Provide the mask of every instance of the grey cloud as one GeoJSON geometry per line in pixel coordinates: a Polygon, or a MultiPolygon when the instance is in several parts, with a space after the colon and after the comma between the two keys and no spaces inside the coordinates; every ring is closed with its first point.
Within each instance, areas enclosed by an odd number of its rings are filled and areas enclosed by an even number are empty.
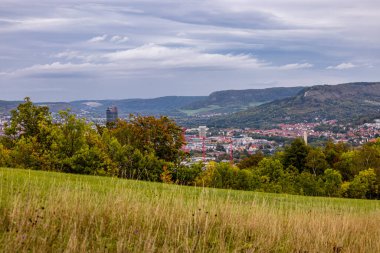
{"type": "Polygon", "coordinates": [[[68,91],[62,94],[69,97],[92,96],[141,96],[146,92],[151,96],[173,92],[194,92],[188,85],[198,87],[201,95],[217,89],[251,87],[252,83],[269,86],[273,84],[301,85],[359,80],[363,81],[376,79],[379,71],[380,31],[380,2],[371,0],[356,1],[320,0],[268,0],[264,1],[240,0],[181,1],[165,0],[160,1],[136,0],[125,1],[117,0],[76,1],[24,0],[1,0],[0,5],[0,84],[5,96],[13,96],[26,87],[37,87],[43,81],[45,86],[78,87],[78,93],[68,91]],[[11,88],[12,84],[20,89],[11,88]],[[97,95],[96,90],[103,92],[97,95]]]}

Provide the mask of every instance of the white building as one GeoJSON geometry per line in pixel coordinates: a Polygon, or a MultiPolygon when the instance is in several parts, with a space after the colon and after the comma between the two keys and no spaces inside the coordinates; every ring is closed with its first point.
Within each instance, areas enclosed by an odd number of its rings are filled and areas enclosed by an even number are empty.
{"type": "Polygon", "coordinates": [[[205,126],[199,126],[198,129],[199,134],[199,138],[206,138],[207,136],[207,132],[208,128],[205,126]]]}

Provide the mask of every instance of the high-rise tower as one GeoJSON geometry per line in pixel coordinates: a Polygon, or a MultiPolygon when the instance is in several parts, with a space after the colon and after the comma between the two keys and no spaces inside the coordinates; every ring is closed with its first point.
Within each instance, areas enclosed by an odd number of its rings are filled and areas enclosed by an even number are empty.
{"type": "Polygon", "coordinates": [[[207,136],[207,132],[208,128],[205,126],[199,126],[198,129],[199,134],[199,138],[206,138],[207,136]]]}
{"type": "Polygon", "coordinates": [[[106,119],[107,123],[111,123],[111,122],[115,123],[117,121],[118,117],[118,110],[116,106],[111,106],[107,108],[106,113],[106,119]]]}
{"type": "Polygon", "coordinates": [[[303,134],[304,143],[307,145],[308,145],[308,135],[307,131],[304,131],[303,134]]]}

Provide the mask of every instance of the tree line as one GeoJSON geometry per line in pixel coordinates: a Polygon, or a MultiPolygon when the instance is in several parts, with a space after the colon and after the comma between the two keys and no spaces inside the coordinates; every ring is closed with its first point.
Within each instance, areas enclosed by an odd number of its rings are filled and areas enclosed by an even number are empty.
{"type": "Polygon", "coordinates": [[[207,169],[203,171],[194,179],[194,183],[211,187],[261,191],[267,192],[295,194],[303,195],[358,198],[379,199],[380,181],[380,141],[365,144],[359,148],[353,149],[348,145],[341,143],[335,144],[329,140],[323,147],[315,147],[307,146],[302,139],[295,139],[291,144],[271,156],[265,156],[261,153],[257,153],[243,160],[236,166],[226,163],[211,163],[207,165],[207,169]]]}
{"type": "Polygon", "coordinates": [[[181,127],[167,117],[156,118],[152,116],[145,117],[132,115],[126,120],[119,120],[115,123],[104,126],[95,125],[77,117],[68,110],[60,112],[54,120],[47,107],[34,105],[28,97],[24,102],[11,112],[11,120],[0,139],[0,166],[83,174],[116,176],[122,178],[221,188],[319,196],[379,199],[380,181],[380,141],[366,144],[359,148],[354,149],[343,143],[335,144],[329,140],[323,147],[306,146],[302,139],[296,139],[282,150],[271,156],[260,153],[249,156],[236,165],[228,163],[210,163],[206,165],[200,163],[189,166],[180,165],[186,155],[181,149],[185,142],[181,127]]]}
{"type": "Polygon", "coordinates": [[[70,173],[117,176],[123,178],[155,181],[159,181],[164,168],[171,168],[179,164],[184,154],[181,150],[184,140],[182,133],[182,129],[167,117],[145,117],[131,115],[128,120],[122,120],[104,127],[88,123],[83,119],[78,118],[69,111],[61,111],[55,121],[47,107],[34,105],[28,97],[25,101],[12,111],[10,124],[6,125],[4,133],[0,140],[0,166],[27,168],[38,170],[55,171],[70,173]]]}

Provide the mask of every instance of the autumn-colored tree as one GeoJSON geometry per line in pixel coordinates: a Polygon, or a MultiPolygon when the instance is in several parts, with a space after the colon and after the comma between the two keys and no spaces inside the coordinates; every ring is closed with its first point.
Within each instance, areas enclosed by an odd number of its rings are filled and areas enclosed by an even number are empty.
{"type": "Polygon", "coordinates": [[[1,144],[0,145],[0,167],[3,167],[10,166],[10,161],[11,163],[10,156],[10,152],[12,152],[1,144]]]}
{"type": "Polygon", "coordinates": [[[138,149],[142,152],[153,152],[160,159],[170,162],[179,163],[186,154],[181,149],[185,142],[182,132],[182,128],[178,126],[175,122],[164,116],[157,118],[150,116],[144,117],[131,115],[128,121],[119,120],[114,128],[109,129],[114,137],[115,136],[122,145],[128,144],[138,149]]]}
{"type": "Polygon", "coordinates": [[[168,169],[167,165],[164,165],[163,167],[163,171],[160,175],[160,178],[163,183],[171,184],[173,183],[172,180],[172,175],[170,171],[168,169]]]}

